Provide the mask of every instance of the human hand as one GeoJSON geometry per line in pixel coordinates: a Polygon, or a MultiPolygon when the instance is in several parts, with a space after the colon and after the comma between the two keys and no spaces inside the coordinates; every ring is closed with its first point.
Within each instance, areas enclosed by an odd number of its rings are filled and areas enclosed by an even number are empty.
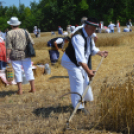
{"type": "Polygon", "coordinates": [[[96,70],[89,70],[88,75],[88,76],[91,81],[92,77],[94,77],[96,70]]]}
{"type": "Polygon", "coordinates": [[[108,51],[99,51],[98,54],[99,55],[102,57],[106,58],[108,55],[108,51]]]}
{"type": "Polygon", "coordinates": [[[10,58],[7,58],[7,63],[11,63],[11,62],[10,58]]]}

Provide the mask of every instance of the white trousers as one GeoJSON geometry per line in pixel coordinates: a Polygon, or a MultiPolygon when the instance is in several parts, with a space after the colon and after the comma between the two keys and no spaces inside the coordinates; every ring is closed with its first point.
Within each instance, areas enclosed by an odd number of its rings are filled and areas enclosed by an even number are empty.
{"type": "Polygon", "coordinates": [[[23,67],[27,81],[35,80],[34,79],[33,73],[32,69],[31,58],[26,58],[22,60],[10,61],[12,62],[12,66],[14,70],[15,74],[16,82],[19,83],[17,82],[22,82],[23,81],[22,78],[22,67],[23,67]]]}
{"type": "Polygon", "coordinates": [[[117,32],[120,32],[120,27],[117,27],[117,32]]]}
{"type": "MultiPolygon", "coordinates": [[[[82,97],[84,91],[87,87],[89,82],[89,77],[88,79],[87,74],[85,74],[84,75],[80,69],[76,70],[68,70],[69,77],[70,83],[71,92],[75,92],[79,93],[82,97]]],[[[83,99],[83,101],[93,101],[93,95],[91,87],[90,86],[87,92],[87,93],[83,99]]],[[[75,108],[78,103],[80,99],[80,96],[76,94],[71,94],[71,99],[73,107],[75,108]]],[[[84,104],[81,104],[79,108],[80,109],[84,108],[84,104]]],[[[85,73],[85,71],[83,72],[85,73]]]]}

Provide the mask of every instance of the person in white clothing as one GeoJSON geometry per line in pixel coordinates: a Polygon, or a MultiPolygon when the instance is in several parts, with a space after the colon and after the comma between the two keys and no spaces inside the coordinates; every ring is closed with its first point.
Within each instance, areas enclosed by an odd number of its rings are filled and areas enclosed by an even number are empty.
{"type": "Polygon", "coordinates": [[[100,34],[103,28],[103,21],[100,21],[99,28],[99,32],[100,34]]]}
{"type": "MultiPolygon", "coordinates": [[[[91,36],[95,31],[97,26],[98,27],[99,27],[99,23],[98,23],[97,19],[93,18],[88,18],[88,20],[84,22],[85,24],[83,28],[79,30],[72,36],[68,46],[66,49],[61,61],[62,66],[67,69],[69,75],[70,85],[71,92],[76,92],[81,95],[82,95],[84,91],[88,85],[90,81],[89,82],[89,78],[92,78],[94,75],[94,70],[90,69],[89,70],[88,63],[91,55],[96,55],[107,57],[108,53],[107,51],[100,51],[97,47],[96,49],[95,43],[91,41],[91,36]]],[[[71,94],[71,99],[73,107],[75,108],[78,103],[80,99],[80,96],[76,94],[71,94]]],[[[91,87],[90,87],[84,99],[83,100],[84,102],[89,101],[93,101],[93,96],[91,87]]],[[[85,113],[86,115],[87,111],[84,108],[84,104],[81,104],[79,108],[78,107],[78,112],[81,111],[85,113]]]]}
{"type": "Polygon", "coordinates": [[[75,30],[75,26],[71,26],[70,29],[71,29],[71,33],[75,30]]]}
{"type": "Polygon", "coordinates": [[[37,26],[34,26],[33,34],[34,33],[37,39],[38,36],[38,33],[37,26]]]}
{"type": "Polygon", "coordinates": [[[117,26],[116,24],[117,28],[117,32],[121,33],[120,32],[120,23],[118,19],[117,22],[117,26]]]}
{"type": "Polygon", "coordinates": [[[115,24],[112,23],[112,20],[108,26],[110,30],[110,33],[114,33],[114,30],[115,24]]]}
{"type": "Polygon", "coordinates": [[[68,33],[69,37],[71,34],[71,28],[69,24],[66,29],[68,33]]]}
{"type": "Polygon", "coordinates": [[[12,66],[14,70],[16,80],[18,88],[18,92],[17,92],[20,96],[23,92],[22,87],[23,78],[22,80],[22,67],[23,67],[26,77],[27,81],[29,81],[31,88],[30,92],[35,92],[34,79],[34,77],[32,69],[31,57],[30,57],[24,54],[26,53],[24,52],[27,44],[25,43],[28,41],[34,44],[34,43],[29,32],[23,29],[19,28],[19,26],[21,23],[18,19],[17,17],[10,17],[12,18],[8,21],[6,22],[12,27],[12,31],[11,29],[7,34],[6,43],[7,54],[6,52],[7,60],[8,63],[11,59],[12,66]],[[26,37],[26,32],[28,37],[27,39],[26,37]]]}
{"type": "Polygon", "coordinates": [[[126,26],[123,30],[123,32],[131,32],[132,31],[129,26],[127,28],[126,26]]]}
{"type": "Polygon", "coordinates": [[[0,29],[0,37],[2,37],[5,41],[5,35],[0,29]]]}

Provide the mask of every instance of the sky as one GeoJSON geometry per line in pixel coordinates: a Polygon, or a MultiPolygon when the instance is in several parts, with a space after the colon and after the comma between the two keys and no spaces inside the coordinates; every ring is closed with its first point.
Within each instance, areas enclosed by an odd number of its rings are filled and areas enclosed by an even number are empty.
{"type": "Polygon", "coordinates": [[[3,2],[3,6],[9,6],[16,5],[14,6],[19,7],[19,2],[20,1],[20,3],[26,5],[24,6],[29,6],[30,8],[30,2],[33,2],[34,1],[38,3],[39,1],[39,0],[0,0],[1,1],[3,2]]]}

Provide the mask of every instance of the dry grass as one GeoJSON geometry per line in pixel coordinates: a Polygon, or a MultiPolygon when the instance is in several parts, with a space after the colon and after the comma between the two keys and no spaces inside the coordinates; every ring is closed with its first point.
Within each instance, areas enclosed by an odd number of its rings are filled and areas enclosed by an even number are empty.
{"type": "MultiPolygon", "coordinates": [[[[35,73],[36,77],[35,82],[36,89],[36,93],[34,94],[29,93],[30,88],[28,84],[23,85],[24,93],[20,96],[16,95],[17,88],[15,85],[11,86],[4,87],[2,83],[0,83],[2,85],[0,89],[0,132],[3,133],[15,134],[19,133],[34,134],[40,134],[38,133],[47,134],[63,134],[61,133],[68,134],[116,134],[112,131],[127,133],[128,131],[133,132],[133,128],[134,128],[132,123],[134,114],[133,113],[133,99],[129,99],[134,96],[132,93],[133,91],[130,86],[133,82],[133,79],[130,78],[129,84],[127,85],[127,89],[124,85],[128,81],[126,77],[132,75],[133,65],[134,60],[133,55],[134,51],[133,42],[130,38],[134,36],[134,33],[122,33],[118,34],[116,33],[107,35],[109,39],[107,44],[109,44],[115,39],[120,41],[120,45],[101,45],[100,50],[109,50],[109,56],[105,59],[96,75],[93,85],[93,90],[95,98],[94,102],[88,104],[87,108],[90,112],[90,116],[85,116],[81,114],[75,116],[72,121],[69,125],[70,129],[66,129],[66,122],[69,118],[73,110],[71,104],[70,96],[66,96],[60,100],[58,97],[70,91],[69,79],[67,77],[68,75],[66,70],[59,64],[60,60],[57,65],[51,67],[51,75],[42,75],[42,69],[37,69],[35,73]],[[124,37],[124,40],[122,44],[121,40],[117,36],[122,38],[122,41],[124,37]],[[122,83],[119,88],[118,83],[122,83]],[[110,37],[112,39],[110,42],[110,37]],[[107,77],[107,81],[105,80],[107,77]]],[[[44,33],[45,37],[34,38],[37,56],[31,60],[35,63],[33,64],[42,63],[50,63],[46,42],[51,38],[49,33],[44,33]]],[[[95,69],[100,61],[101,57],[95,56],[93,58],[93,68],[95,69]]],[[[105,34],[98,34],[98,42],[102,41],[106,44],[107,40],[105,34]]],[[[64,52],[60,52],[60,59],[63,53],[64,52]]]]}

